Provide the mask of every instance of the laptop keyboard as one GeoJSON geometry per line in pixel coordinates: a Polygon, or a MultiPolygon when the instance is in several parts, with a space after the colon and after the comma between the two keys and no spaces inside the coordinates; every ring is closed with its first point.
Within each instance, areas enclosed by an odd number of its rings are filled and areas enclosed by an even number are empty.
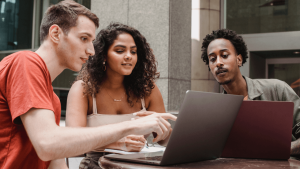
{"type": "Polygon", "coordinates": [[[145,157],[139,158],[137,159],[148,160],[161,161],[162,160],[162,156],[155,156],[151,157],[145,157]]]}

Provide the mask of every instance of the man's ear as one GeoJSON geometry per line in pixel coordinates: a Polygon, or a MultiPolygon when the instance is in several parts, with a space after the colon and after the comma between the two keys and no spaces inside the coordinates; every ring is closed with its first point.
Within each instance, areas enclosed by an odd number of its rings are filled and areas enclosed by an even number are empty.
{"type": "Polygon", "coordinates": [[[237,62],[239,67],[241,67],[243,62],[243,59],[241,54],[237,55],[237,62]]]}
{"type": "Polygon", "coordinates": [[[49,29],[49,33],[48,35],[50,40],[55,43],[58,43],[61,37],[60,35],[62,32],[61,28],[57,25],[56,24],[52,25],[49,29]]]}

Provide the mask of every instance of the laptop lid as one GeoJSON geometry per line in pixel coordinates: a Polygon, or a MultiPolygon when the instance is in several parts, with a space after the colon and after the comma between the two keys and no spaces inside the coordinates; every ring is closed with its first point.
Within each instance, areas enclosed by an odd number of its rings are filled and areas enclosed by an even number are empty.
{"type": "Polygon", "coordinates": [[[219,93],[214,93],[194,91],[187,91],[183,102],[180,111],[167,147],[164,153],[161,163],[162,165],[166,165],[178,163],[183,163],[206,160],[213,159],[220,157],[222,151],[234,122],[244,96],[234,95],[227,95],[219,93]]]}
{"type": "Polygon", "coordinates": [[[290,151],[292,130],[293,118],[293,110],[294,106],[293,102],[263,101],[243,101],[242,105],[240,109],[234,124],[227,141],[224,149],[222,153],[222,157],[254,158],[271,159],[288,159],[290,156],[290,151]]]}
{"type": "Polygon", "coordinates": [[[130,154],[122,155],[107,155],[104,157],[116,160],[127,161],[160,165],[167,165],[185,163],[218,158],[221,154],[241,104],[244,96],[215,93],[192,91],[187,91],[178,116],[177,120],[174,125],[172,133],[165,151],[163,154],[161,161],[148,161],[154,154],[138,154],[134,155],[130,154]]]}

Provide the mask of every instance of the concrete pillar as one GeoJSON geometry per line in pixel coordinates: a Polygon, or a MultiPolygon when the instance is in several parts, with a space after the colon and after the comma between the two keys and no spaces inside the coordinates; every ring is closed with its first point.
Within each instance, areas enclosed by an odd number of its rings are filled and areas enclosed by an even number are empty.
{"type": "Polygon", "coordinates": [[[220,0],[192,0],[192,37],[191,35],[192,41],[192,58],[191,85],[191,89],[196,91],[219,92],[220,90],[219,84],[216,81],[213,76],[208,69],[208,67],[202,59],[201,56],[202,53],[201,48],[203,40],[207,34],[209,34],[214,30],[220,29],[220,0]]]}
{"type": "Polygon", "coordinates": [[[158,62],[158,70],[160,73],[160,77],[156,83],[162,94],[166,110],[178,110],[183,100],[184,96],[186,90],[190,90],[191,86],[191,4],[191,0],[108,0],[91,0],[91,10],[100,18],[100,26],[97,32],[108,25],[112,21],[120,22],[134,27],[140,31],[145,37],[153,50],[158,62]]]}

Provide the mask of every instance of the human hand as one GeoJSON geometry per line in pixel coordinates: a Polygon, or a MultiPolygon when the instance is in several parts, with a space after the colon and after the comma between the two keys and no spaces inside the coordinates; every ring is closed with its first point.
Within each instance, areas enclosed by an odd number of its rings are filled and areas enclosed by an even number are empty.
{"type": "Polygon", "coordinates": [[[171,126],[167,119],[170,119],[175,121],[177,118],[177,117],[172,115],[169,113],[165,113],[145,112],[139,112],[135,114],[140,117],[133,121],[136,126],[135,129],[136,134],[143,134],[143,135],[151,133],[151,132],[156,133],[156,137],[153,140],[153,142],[157,142],[163,140],[164,140],[169,137],[171,130],[171,126]]]}
{"type": "Polygon", "coordinates": [[[177,117],[169,113],[158,113],[151,111],[143,111],[139,112],[133,113],[134,116],[137,116],[137,118],[144,117],[154,114],[156,114],[160,116],[165,119],[169,119],[173,121],[176,121],[177,117]]]}
{"type": "Polygon", "coordinates": [[[146,140],[143,135],[129,135],[117,141],[116,144],[118,147],[118,149],[129,152],[140,152],[143,148],[145,146],[146,140]]]}

